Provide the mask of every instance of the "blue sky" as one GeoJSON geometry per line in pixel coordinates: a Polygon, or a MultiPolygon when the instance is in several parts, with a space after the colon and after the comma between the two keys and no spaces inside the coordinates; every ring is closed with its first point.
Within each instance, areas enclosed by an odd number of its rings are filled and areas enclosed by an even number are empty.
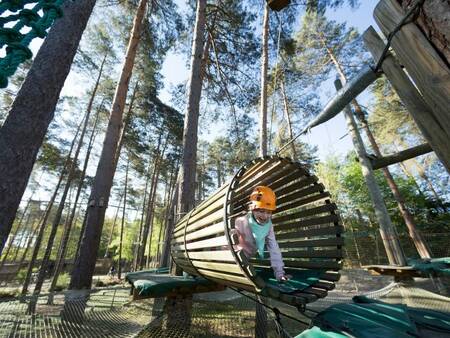
{"type": "MultiPolygon", "coordinates": [[[[328,154],[338,154],[343,156],[353,147],[349,136],[345,136],[347,133],[345,122],[342,113],[328,122],[311,130],[310,134],[302,136],[302,140],[318,147],[318,155],[320,159],[324,159],[328,154]]],[[[348,25],[356,27],[361,33],[371,25],[375,26],[372,14],[377,1],[365,0],[361,0],[361,4],[357,9],[341,8],[335,11],[328,11],[327,16],[331,19],[340,22],[347,22],[348,25]]],[[[170,104],[170,95],[167,90],[173,85],[186,81],[188,77],[188,71],[184,55],[179,55],[174,52],[170,52],[163,65],[162,72],[165,79],[165,86],[160,96],[163,101],[170,104]]],[[[214,126],[210,126],[211,130],[208,134],[204,133],[202,137],[207,140],[213,139],[222,126],[218,125],[214,126]]],[[[359,98],[364,104],[368,99],[368,95],[363,94],[359,98]]],[[[324,96],[328,95],[332,95],[332,89],[330,88],[324,96]]],[[[183,0],[177,1],[181,7],[184,7],[183,0]]]]}

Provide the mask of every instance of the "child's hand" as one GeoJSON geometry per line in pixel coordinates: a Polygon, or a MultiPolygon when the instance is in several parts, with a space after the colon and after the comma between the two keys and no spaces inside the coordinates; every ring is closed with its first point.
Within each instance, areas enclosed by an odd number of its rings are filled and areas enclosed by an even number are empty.
{"type": "Polygon", "coordinates": [[[292,280],[292,275],[286,274],[283,275],[278,278],[279,283],[280,282],[286,282],[290,280],[291,278],[292,280]]]}

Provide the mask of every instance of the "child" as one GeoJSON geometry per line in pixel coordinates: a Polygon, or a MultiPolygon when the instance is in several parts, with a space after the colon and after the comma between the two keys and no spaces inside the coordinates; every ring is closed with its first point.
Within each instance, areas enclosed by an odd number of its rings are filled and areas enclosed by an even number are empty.
{"type": "Polygon", "coordinates": [[[257,186],[250,195],[250,201],[249,212],[244,216],[237,218],[235,222],[235,230],[239,236],[239,243],[235,249],[242,249],[247,255],[252,256],[257,252],[260,258],[264,258],[264,247],[267,242],[267,248],[270,253],[271,266],[274,271],[276,279],[281,282],[289,280],[291,276],[284,273],[284,265],[279,247],[274,234],[273,226],[271,221],[272,211],[276,210],[276,196],[271,188],[264,186],[257,186]]]}

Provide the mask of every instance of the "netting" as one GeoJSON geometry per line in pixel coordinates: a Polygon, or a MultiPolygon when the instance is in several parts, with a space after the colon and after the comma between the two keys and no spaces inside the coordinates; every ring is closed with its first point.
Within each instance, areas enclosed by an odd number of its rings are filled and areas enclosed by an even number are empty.
{"type": "Polygon", "coordinates": [[[43,38],[47,35],[47,31],[56,19],[62,16],[62,11],[60,6],[65,0],[42,0],[38,1],[32,0],[2,0],[0,4],[0,48],[6,47],[6,56],[0,59],[0,88],[5,88],[8,84],[8,77],[14,74],[21,63],[32,57],[32,53],[29,47],[30,43],[36,37],[43,38]]]}
{"type": "MultiPolygon", "coordinates": [[[[375,264],[389,264],[388,260],[380,234],[376,231],[362,231],[354,232],[348,231],[344,234],[345,240],[345,244],[343,248],[344,252],[344,266],[348,268],[352,268],[375,264]]],[[[433,258],[450,257],[450,248],[448,244],[450,241],[450,233],[421,233],[431,251],[433,258]]],[[[398,236],[406,257],[411,258],[419,258],[417,251],[411,239],[408,234],[400,233],[398,236]]]]}
{"type": "Polygon", "coordinates": [[[327,297],[310,304],[304,313],[300,313],[296,308],[268,298],[259,298],[268,307],[261,307],[258,314],[257,305],[253,294],[245,292],[241,294],[230,289],[220,292],[197,294],[191,299],[178,299],[179,307],[171,307],[165,298],[159,298],[129,302],[129,288],[117,287],[90,292],[72,291],[56,294],[52,297],[45,295],[38,297],[33,314],[29,313],[33,298],[28,298],[23,302],[16,300],[0,302],[0,336],[7,337],[182,337],[294,337],[308,327],[311,318],[317,313],[334,304],[351,302],[353,296],[362,295],[393,304],[404,304],[411,307],[435,310],[450,313],[450,303],[448,298],[429,291],[432,287],[431,282],[425,279],[420,279],[413,285],[394,283],[392,277],[382,276],[373,277],[363,270],[343,270],[343,275],[335,290],[331,291],[327,297]],[[280,313],[278,320],[276,314],[269,308],[277,308],[280,313]]]}

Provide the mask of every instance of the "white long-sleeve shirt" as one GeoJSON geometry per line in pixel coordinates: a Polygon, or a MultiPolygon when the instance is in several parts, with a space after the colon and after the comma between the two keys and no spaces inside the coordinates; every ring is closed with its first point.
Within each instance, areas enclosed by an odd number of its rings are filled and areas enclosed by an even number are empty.
{"type": "MultiPolygon", "coordinates": [[[[253,235],[251,228],[248,221],[247,215],[239,217],[235,220],[235,228],[239,236],[239,244],[235,246],[235,249],[238,250],[242,249],[248,256],[253,256],[257,251],[256,242],[253,235]]],[[[278,280],[285,274],[284,269],[284,265],[281,253],[277,242],[275,237],[274,230],[272,225],[266,237],[266,247],[270,254],[271,267],[274,271],[275,276],[278,280]]]]}

